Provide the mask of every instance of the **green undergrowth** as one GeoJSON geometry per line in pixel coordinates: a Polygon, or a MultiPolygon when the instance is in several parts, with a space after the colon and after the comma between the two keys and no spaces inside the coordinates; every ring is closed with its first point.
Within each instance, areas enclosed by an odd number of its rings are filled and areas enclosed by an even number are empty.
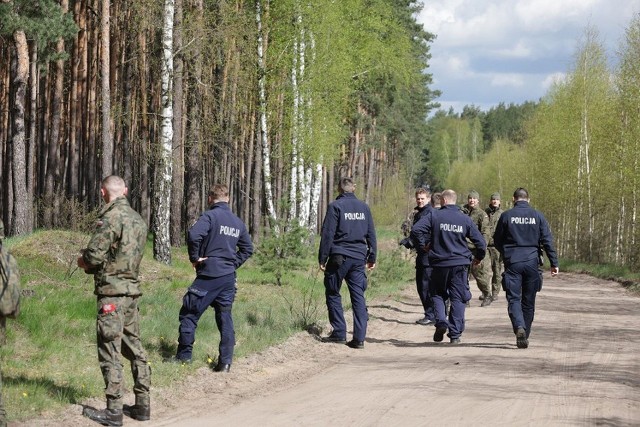
{"type": "MultiPolygon", "coordinates": [[[[68,404],[80,403],[92,397],[102,398],[104,385],[97,360],[95,323],[96,298],[93,292],[93,278],[75,267],[79,252],[87,243],[90,236],[78,232],[51,230],[36,232],[28,236],[6,240],[5,244],[17,258],[20,269],[23,292],[20,317],[15,320],[7,320],[7,341],[1,349],[3,397],[10,421],[24,420],[60,411],[68,404]]],[[[237,343],[235,351],[235,359],[258,352],[283,341],[293,334],[302,330],[326,329],[328,324],[324,297],[323,276],[316,263],[317,245],[295,268],[286,270],[278,285],[275,274],[263,271],[253,258],[238,270],[237,293],[233,314],[237,343]]],[[[153,261],[151,239],[147,245],[141,267],[141,278],[144,295],[140,298],[141,334],[152,367],[154,388],[166,388],[217,358],[219,337],[212,309],[202,316],[198,326],[192,365],[182,366],[163,362],[175,354],[178,334],[178,314],[184,292],[194,278],[194,273],[186,254],[186,247],[173,249],[171,266],[153,261]]],[[[396,294],[413,281],[413,261],[397,247],[397,233],[393,230],[379,230],[380,252],[376,268],[369,273],[368,300],[396,294]]],[[[128,364],[125,359],[125,387],[130,390],[132,382],[128,364]]],[[[345,310],[350,308],[346,286],[342,286],[345,310]]]]}

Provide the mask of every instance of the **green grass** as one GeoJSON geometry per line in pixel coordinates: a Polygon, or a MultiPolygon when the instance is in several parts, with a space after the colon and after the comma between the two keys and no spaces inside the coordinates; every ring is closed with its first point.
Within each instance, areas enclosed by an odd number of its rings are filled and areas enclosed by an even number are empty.
{"type": "MultiPolygon", "coordinates": [[[[88,241],[89,236],[81,233],[55,230],[36,232],[28,236],[6,240],[5,244],[18,259],[24,296],[21,303],[21,314],[17,320],[7,320],[7,342],[0,350],[2,361],[3,397],[10,421],[18,421],[61,410],[68,404],[79,403],[93,397],[103,398],[104,385],[97,361],[95,322],[96,298],[93,292],[93,277],[74,267],[79,251],[88,241]]],[[[281,286],[277,286],[274,276],[261,270],[253,257],[238,272],[238,291],[233,309],[236,338],[235,358],[243,357],[284,341],[291,335],[312,325],[324,326],[328,324],[324,296],[323,276],[317,267],[316,251],[312,251],[296,270],[287,270],[281,286]]],[[[188,260],[185,247],[173,250],[171,267],[153,261],[151,242],[148,242],[141,268],[143,295],[140,302],[142,340],[152,366],[154,387],[164,388],[205,366],[208,357],[217,358],[219,337],[212,309],[203,314],[198,326],[192,366],[179,366],[162,362],[175,354],[178,334],[178,314],[184,292],[194,278],[194,272],[188,260]]],[[[369,273],[368,300],[396,294],[413,280],[413,261],[404,259],[396,245],[398,231],[381,229],[379,233],[380,251],[377,268],[369,273]]],[[[131,388],[132,380],[125,360],[125,387],[131,388]]],[[[346,309],[350,308],[347,290],[343,285],[343,301],[346,309]]]]}
{"type": "Polygon", "coordinates": [[[560,262],[561,271],[583,273],[596,277],[608,280],[613,280],[618,282],[628,289],[636,293],[640,293],[640,273],[631,271],[628,267],[608,264],[589,264],[562,258],[560,262]]]}

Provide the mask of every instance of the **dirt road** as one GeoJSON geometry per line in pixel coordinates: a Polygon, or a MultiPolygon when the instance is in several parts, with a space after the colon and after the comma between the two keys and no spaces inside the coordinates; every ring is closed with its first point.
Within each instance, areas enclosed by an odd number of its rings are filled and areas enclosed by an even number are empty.
{"type": "MultiPolygon", "coordinates": [[[[441,426],[513,426],[524,425],[557,426],[640,426],[640,298],[630,295],[618,284],[581,275],[562,274],[554,279],[546,277],[543,290],[538,296],[536,316],[528,350],[517,349],[506,311],[506,302],[503,295],[489,307],[481,308],[473,285],[474,299],[467,311],[466,330],[459,345],[432,342],[434,328],[416,325],[421,309],[412,286],[397,300],[370,301],[371,320],[364,350],[354,350],[342,345],[320,343],[308,334],[299,334],[280,346],[236,362],[230,374],[216,374],[204,368],[176,389],[155,391],[152,426],[325,426],[418,425],[441,426]]],[[[61,422],[67,425],[93,425],[80,417],[81,407],[74,406],[61,422]]],[[[144,425],[127,419],[125,425],[144,425]]],[[[32,425],[48,424],[43,420],[32,425]]]]}

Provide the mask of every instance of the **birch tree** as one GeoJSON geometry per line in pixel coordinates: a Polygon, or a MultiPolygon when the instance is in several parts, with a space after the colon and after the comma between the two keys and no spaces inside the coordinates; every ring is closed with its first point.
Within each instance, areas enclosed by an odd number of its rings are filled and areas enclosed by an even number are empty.
{"type": "Polygon", "coordinates": [[[156,161],[155,184],[155,201],[153,226],[154,232],[154,259],[167,264],[171,264],[170,237],[170,200],[171,194],[172,160],[171,154],[173,137],[173,102],[172,98],[173,86],[173,46],[174,0],[165,0],[162,39],[162,69],[161,73],[162,85],[161,99],[162,103],[160,134],[160,142],[156,161]]]}
{"type": "MultiPolygon", "coordinates": [[[[271,179],[271,170],[270,147],[268,137],[268,133],[266,85],[265,47],[266,41],[264,36],[262,0],[257,0],[256,3],[257,43],[258,63],[259,114],[260,118],[260,137],[262,148],[262,156],[263,182],[267,211],[271,224],[276,235],[280,232],[277,224],[278,218],[275,208],[271,179]]],[[[264,0],[266,6],[264,12],[268,12],[269,0],[264,0]]]]}

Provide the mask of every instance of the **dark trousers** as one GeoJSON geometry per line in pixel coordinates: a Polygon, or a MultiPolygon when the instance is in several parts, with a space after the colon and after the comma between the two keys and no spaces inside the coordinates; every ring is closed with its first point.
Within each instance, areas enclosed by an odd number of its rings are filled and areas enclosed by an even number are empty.
{"type": "Polygon", "coordinates": [[[99,296],[97,300],[98,313],[97,318],[97,333],[98,357],[105,384],[105,391],[108,409],[122,409],[123,387],[123,367],[121,355],[130,361],[134,384],[133,389],[137,404],[149,405],[149,391],[151,383],[151,371],[147,361],[147,357],[141,343],[139,324],[139,310],[136,297],[122,296],[99,296]]]}
{"type": "Polygon", "coordinates": [[[215,310],[215,321],[221,337],[219,345],[219,363],[226,364],[232,363],[235,340],[235,335],[232,314],[232,306],[236,293],[235,274],[224,276],[224,280],[196,278],[192,285],[183,298],[183,304],[179,314],[179,322],[180,320],[178,346],[176,357],[183,360],[191,359],[195,337],[195,333],[199,319],[209,306],[215,310]],[[210,285],[215,280],[215,286],[210,285]]]}
{"type": "Polygon", "coordinates": [[[425,317],[429,320],[435,320],[435,313],[429,287],[430,280],[432,272],[432,267],[416,264],[416,283],[417,291],[424,309],[425,317]]]}
{"type": "Polygon", "coordinates": [[[430,284],[431,297],[433,301],[437,328],[446,327],[449,331],[448,335],[451,339],[460,337],[465,328],[465,316],[466,302],[471,299],[471,294],[468,282],[468,266],[434,267],[433,266],[430,284]],[[448,298],[450,301],[450,307],[447,320],[445,303],[448,298]]]}
{"type": "Polygon", "coordinates": [[[332,335],[339,338],[346,339],[346,328],[340,292],[342,280],[346,280],[350,296],[354,321],[353,338],[358,341],[365,341],[368,317],[364,292],[367,287],[367,279],[365,271],[365,261],[341,256],[331,256],[327,263],[324,276],[325,294],[329,320],[333,330],[332,335]]]}
{"type": "Polygon", "coordinates": [[[525,329],[527,338],[529,336],[535,312],[535,301],[537,292],[540,290],[541,282],[541,273],[538,268],[538,261],[534,259],[530,261],[511,264],[505,267],[504,277],[503,277],[508,307],[508,312],[514,332],[521,327],[525,329]]]}

